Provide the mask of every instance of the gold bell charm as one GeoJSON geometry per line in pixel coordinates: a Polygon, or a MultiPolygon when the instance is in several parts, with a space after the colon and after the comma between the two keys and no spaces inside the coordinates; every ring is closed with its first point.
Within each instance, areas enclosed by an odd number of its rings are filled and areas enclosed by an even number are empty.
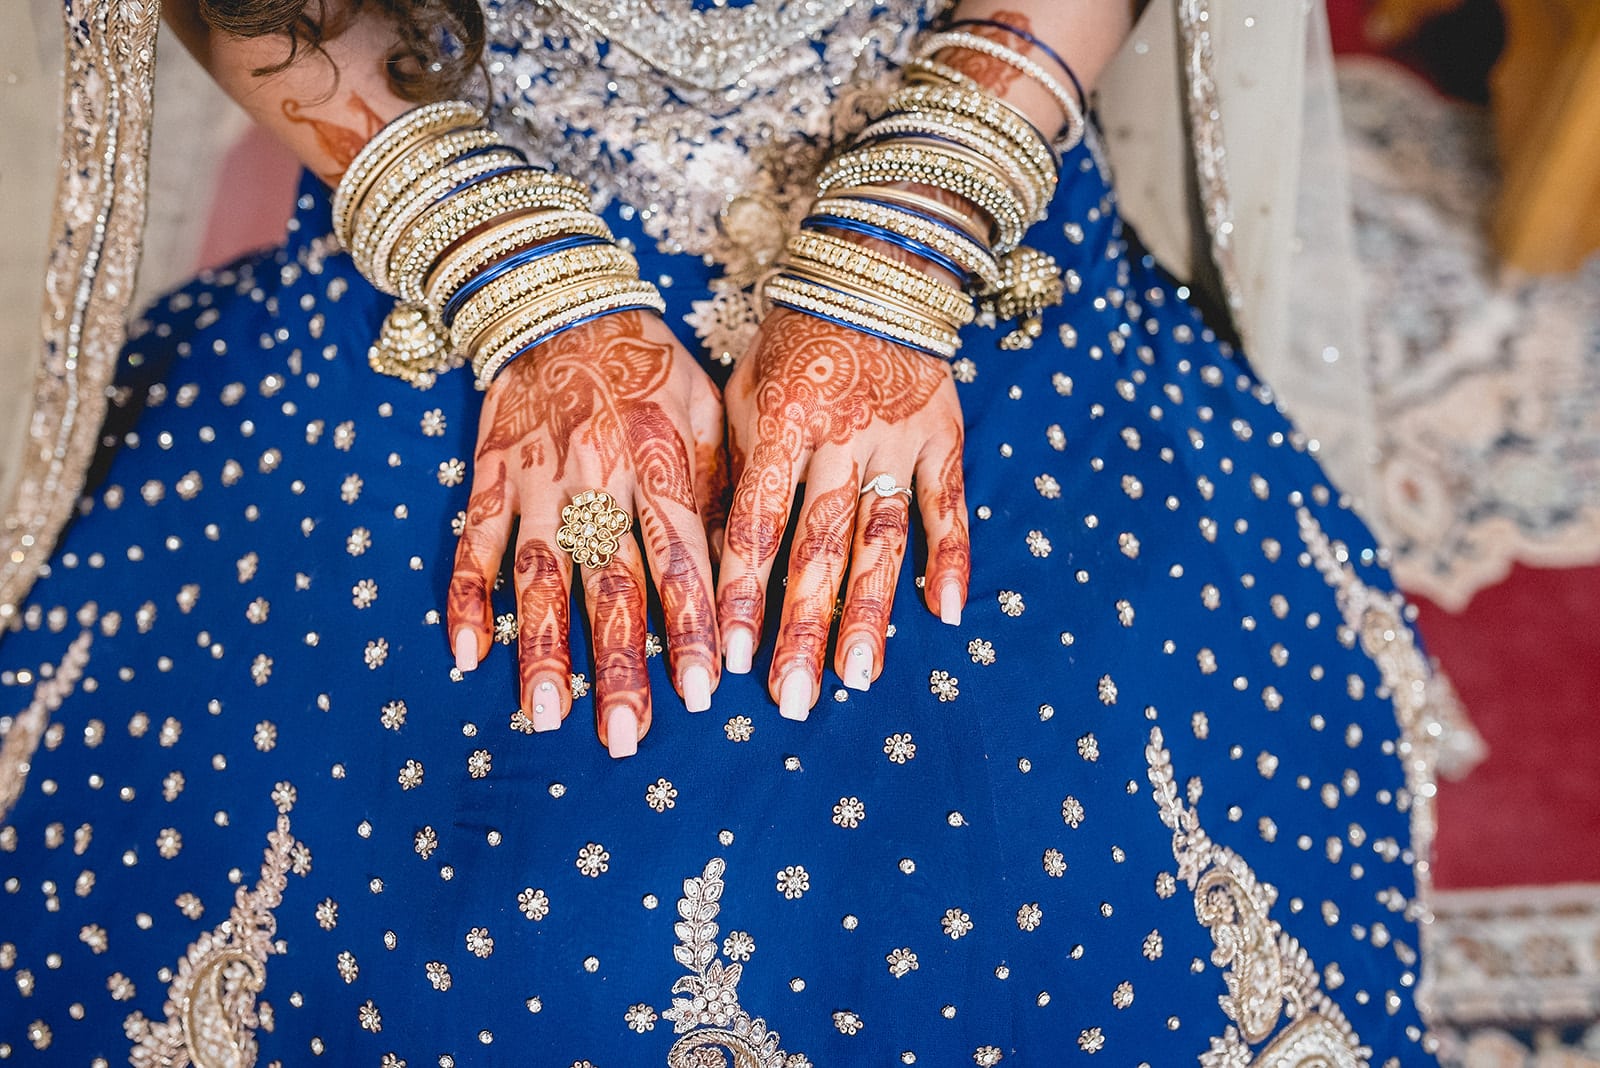
{"type": "Polygon", "coordinates": [[[1000,339],[999,346],[1007,350],[1027,349],[1043,332],[1042,313],[1044,309],[1062,303],[1065,293],[1061,270],[1052,256],[1028,246],[1018,246],[1000,258],[1001,275],[996,285],[978,295],[979,306],[985,314],[1002,321],[1019,320],[1017,327],[1000,339]]]}
{"type": "Polygon", "coordinates": [[[401,379],[420,389],[427,389],[433,385],[438,373],[460,366],[464,360],[451,352],[447,335],[433,320],[426,308],[419,304],[400,302],[395,305],[385,318],[378,338],[368,350],[368,365],[377,372],[401,379]]]}

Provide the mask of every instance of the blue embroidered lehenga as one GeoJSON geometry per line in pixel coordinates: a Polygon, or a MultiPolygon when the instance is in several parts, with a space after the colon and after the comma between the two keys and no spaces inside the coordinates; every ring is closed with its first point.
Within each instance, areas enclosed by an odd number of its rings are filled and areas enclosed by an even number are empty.
{"type": "MultiPolygon", "coordinates": [[[[576,636],[573,716],[559,733],[533,736],[518,713],[512,649],[502,644],[472,676],[454,673],[441,622],[453,540],[465,505],[478,399],[463,372],[422,391],[369,372],[363,357],[387,306],[332,245],[325,192],[308,178],[285,246],[202,277],[151,308],[127,343],[100,471],[1,653],[0,1059],[28,1065],[228,1064],[473,1065],[1058,1065],[1105,1053],[1116,1064],[1431,1064],[1416,997],[1432,796],[1423,660],[1365,526],[1341,502],[1272,396],[1121,223],[1105,164],[1088,144],[1070,155],[1055,208],[1029,239],[1066,268],[1068,295],[1031,348],[1001,349],[1004,327],[970,328],[956,372],[966,421],[974,574],[962,625],[946,628],[923,608],[905,568],[883,677],[864,695],[826,675],[823,701],[803,725],[781,720],[764,690],[765,668],[724,678],[709,713],[685,713],[654,654],[655,726],[632,760],[611,761],[589,726],[587,634],[576,636]]],[[[915,4],[801,4],[818,25],[767,23],[665,89],[625,30],[538,5],[491,9],[503,120],[535,150],[613,195],[606,217],[668,296],[668,322],[719,376],[747,329],[768,224],[792,221],[805,170],[858,105],[794,73],[879,74],[926,14],[915,4]],[[719,87],[730,76],[766,88],[717,118],[696,78],[719,87]],[[757,46],[780,34],[822,41],[774,56],[757,46]],[[815,136],[769,144],[784,115],[815,136]]],[[[513,600],[503,590],[500,639],[514,636],[513,600]]]]}

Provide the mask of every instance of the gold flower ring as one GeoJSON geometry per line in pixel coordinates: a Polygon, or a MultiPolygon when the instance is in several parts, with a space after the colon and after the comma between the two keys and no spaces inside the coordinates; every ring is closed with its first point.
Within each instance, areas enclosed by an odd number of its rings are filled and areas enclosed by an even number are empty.
{"type": "Polygon", "coordinates": [[[570,554],[579,565],[595,569],[606,567],[621,545],[621,540],[632,529],[632,517],[616,505],[614,499],[604,491],[586,490],[573,497],[571,503],[562,508],[562,524],[556,535],[557,546],[570,554]]]}

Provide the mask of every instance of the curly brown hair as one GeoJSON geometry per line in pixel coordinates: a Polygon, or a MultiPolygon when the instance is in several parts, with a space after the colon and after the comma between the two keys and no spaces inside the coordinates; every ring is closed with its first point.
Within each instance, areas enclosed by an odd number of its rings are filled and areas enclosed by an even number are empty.
{"type": "Polygon", "coordinates": [[[253,71],[258,76],[279,72],[297,61],[302,46],[319,52],[324,43],[338,37],[361,12],[376,10],[393,24],[399,37],[384,61],[388,78],[398,96],[417,103],[444,98],[458,92],[481,62],[485,44],[485,18],[478,0],[198,0],[199,13],[206,24],[215,30],[246,38],[281,36],[289,40],[289,55],[280,63],[253,71]]]}

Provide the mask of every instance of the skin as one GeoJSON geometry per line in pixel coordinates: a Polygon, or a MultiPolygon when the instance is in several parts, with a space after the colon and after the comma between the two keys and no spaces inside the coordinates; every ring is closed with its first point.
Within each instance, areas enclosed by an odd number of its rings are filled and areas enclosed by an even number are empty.
{"type": "MultiPolygon", "coordinates": [[[[608,568],[581,573],[595,647],[597,733],[619,756],[633,749],[608,737],[610,726],[630,720],[637,738],[649,730],[652,709],[644,663],[646,564],[661,594],[674,679],[702,705],[719,678],[720,630],[739,639],[729,668],[749,671],[776,551],[801,483],[806,486],[768,686],[784,714],[802,719],[816,699],[838,592],[846,590],[834,665],[849,685],[865,688],[882,670],[885,633],[908,537],[910,505],[903,496],[860,495],[863,480],[885,471],[905,486],[914,478],[930,554],[924,594],[930,611],[958,621],[971,569],[961,459],[963,423],[947,366],[911,349],[781,309],[771,315],[730,383],[727,436],[734,492],[722,536],[724,491],[731,469],[721,460],[721,412],[716,390],[659,319],[648,313],[621,313],[569,331],[503,371],[486,396],[466,528],[459,543],[448,596],[448,629],[459,666],[470,671],[491,649],[490,591],[504,555],[511,552],[520,621],[518,652],[525,710],[544,727],[568,714],[570,560],[554,544],[561,506],[579,489],[604,488],[636,518],[643,546],[629,538],[608,568]],[[721,581],[712,599],[711,549],[725,542],[721,581]]],[[[166,0],[163,15],[188,49],[250,114],[273,131],[317,174],[333,185],[375,130],[413,105],[391,91],[383,66],[396,35],[381,15],[364,11],[337,37],[275,75],[252,74],[285,58],[285,40],[235,38],[209,30],[191,0],[166,0]]],[[[1051,41],[1088,87],[1127,36],[1136,7],[1093,0],[964,0],[955,17],[999,19],[1051,41]]],[[[1065,119],[1049,94],[1005,65],[967,51],[939,56],[988,86],[1047,130],[1065,119]]],[[[1051,65],[1028,41],[1002,30],[976,31],[1051,65]]]]}

